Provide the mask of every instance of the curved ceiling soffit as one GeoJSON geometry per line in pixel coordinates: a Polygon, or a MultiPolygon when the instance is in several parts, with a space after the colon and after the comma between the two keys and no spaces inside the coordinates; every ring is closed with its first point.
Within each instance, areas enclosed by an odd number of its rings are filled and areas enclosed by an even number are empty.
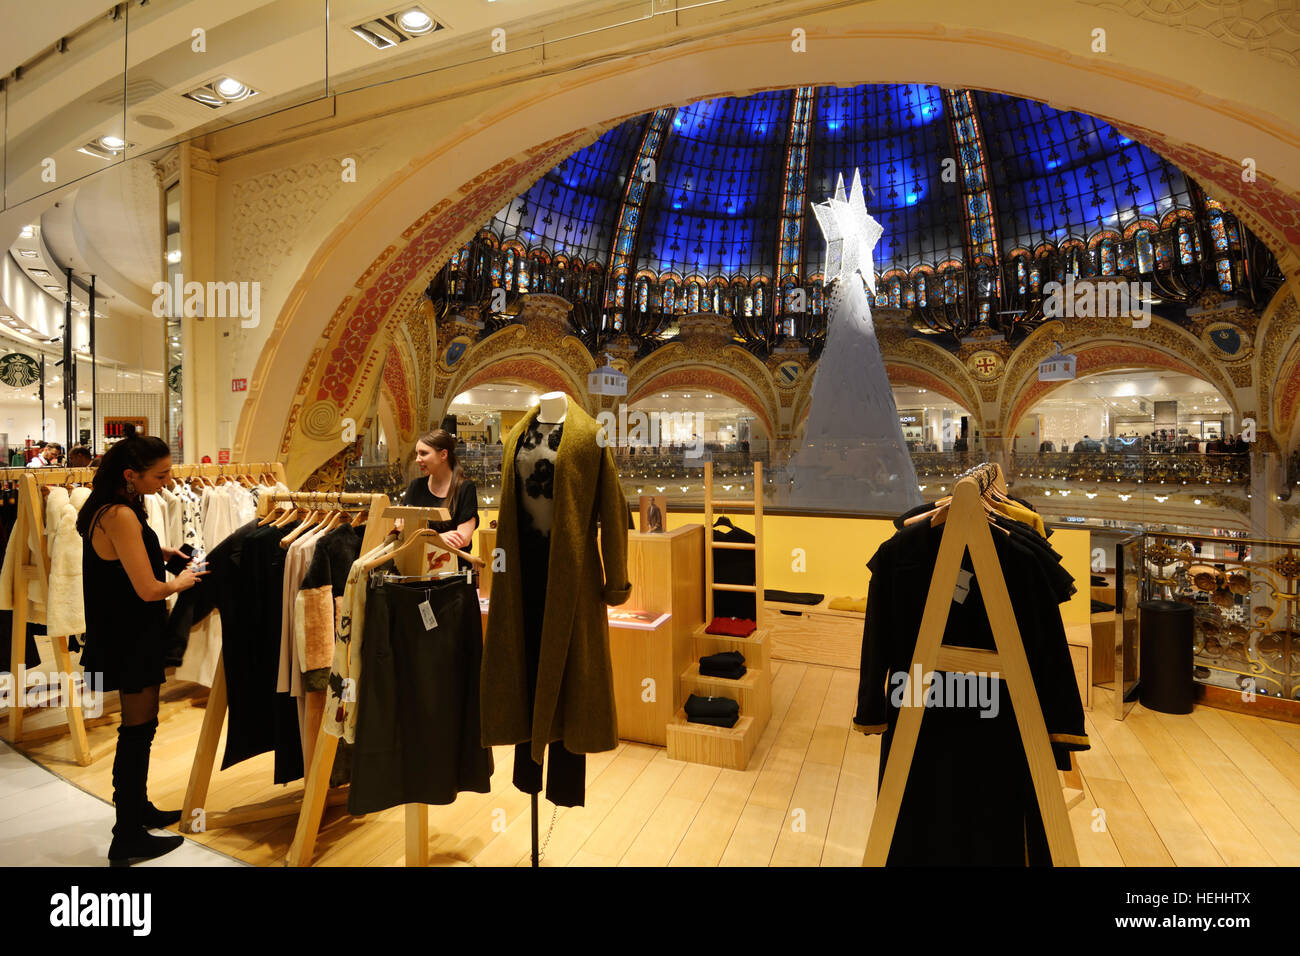
{"type": "Polygon", "coordinates": [[[640,385],[635,392],[630,390],[626,403],[629,407],[662,389],[676,388],[705,388],[728,395],[750,410],[762,420],[766,432],[770,437],[777,434],[773,426],[773,416],[756,391],[745,381],[737,377],[733,369],[704,363],[695,363],[690,365],[681,365],[658,372],[640,385]]]}
{"type": "Polygon", "coordinates": [[[1268,415],[1268,428],[1284,448],[1289,437],[1296,433],[1295,422],[1300,381],[1296,377],[1300,372],[1300,301],[1292,292],[1290,284],[1280,289],[1262,315],[1256,331],[1253,380],[1256,384],[1259,406],[1256,413],[1268,415]]]}
{"type": "MultiPolygon", "coordinates": [[[[287,456],[301,420],[306,438],[319,441],[330,437],[307,423],[339,416],[357,405],[365,386],[379,371],[376,355],[394,317],[414,308],[432,276],[522,182],[538,178],[559,159],[590,141],[591,131],[583,129],[557,137],[519,156],[507,159],[459,187],[454,194],[437,203],[403,231],[400,244],[390,245],[372,262],[339,305],[322,334],[329,344],[314,351],[302,370],[288,419],[283,423],[279,455],[287,456]],[[337,413],[321,408],[333,404],[337,413]]],[[[296,317],[305,289],[296,286],[277,319],[276,326],[259,359],[254,383],[268,374],[275,354],[296,317]]],[[[245,445],[259,408],[246,406],[239,428],[245,445]]],[[[302,278],[316,275],[327,265],[329,241],[302,278]]],[[[340,235],[355,225],[356,213],[335,229],[340,235]]],[[[409,169],[384,188],[395,189],[411,174],[409,169]]]]}
{"type": "Polygon", "coordinates": [[[979,419],[983,418],[983,404],[978,386],[965,363],[948,351],[925,339],[919,338],[908,338],[882,344],[882,357],[886,364],[894,363],[900,366],[908,365],[937,374],[939,378],[947,383],[947,389],[956,389],[956,394],[949,395],[956,403],[966,408],[969,413],[979,419]]]}
{"type": "MultiPolygon", "coordinates": [[[[718,41],[700,41],[682,45],[636,58],[636,67],[629,69],[626,64],[616,62],[587,76],[582,86],[587,87],[591,84],[606,81],[612,76],[634,72],[644,66],[666,67],[681,71],[681,63],[673,63],[681,58],[691,56],[708,55],[712,61],[719,53],[718,41]]],[[[1002,33],[995,33],[987,31],[969,31],[957,41],[963,43],[985,44],[990,40],[996,40],[1005,52],[1041,63],[1052,63],[1044,54],[1051,51],[1036,42],[1002,33]]],[[[533,167],[539,177],[547,169],[546,160],[538,160],[543,152],[551,152],[547,160],[569,153],[583,145],[577,141],[584,138],[589,142],[594,138],[578,132],[543,143],[529,151],[533,159],[533,167]],[[550,150],[546,148],[552,144],[569,139],[573,137],[570,149],[559,147],[550,150]]],[[[1196,101],[1189,98],[1188,94],[1181,93],[1157,74],[1151,74],[1149,79],[1130,68],[1125,68],[1122,72],[1115,69],[1112,80],[1145,89],[1157,89],[1169,96],[1180,96],[1190,105],[1196,105],[1196,101]]],[[[453,206],[460,215],[466,233],[471,232],[497,208],[496,198],[483,204],[482,208],[486,213],[476,213],[472,216],[464,216],[464,204],[449,197],[422,217],[420,222],[425,222],[452,211],[453,206]]],[[[1280,244],[1288,245],[1286,249],[1273,248],[1280,262],[1286,254],[1294,272],[1300,258],[1289,245],[1293,238],[1296,246],[1300,246],[1300,233],[1283,241],[1282,236],[1290,236],[1284,227],[1281,236],[1271,228],[1260,228],[1260,236],[1272,246],[1280,244]]],[[[733,41],[721,46],[723,50],[729,49],[734,52],[743,53],[755,44],[771,44],[779,42],[784,47],[789,41],[788,33],[779,33],[772,35],[752,35],[739,44],[733,41]]],[[[815,77],[805,76],[792,76],[776,84],[771,84],[766,88],[787,88],[810,82],[836,82],[836,78],[829,76],[815,77]]],[[[1138,139],[1146,135],[1131,123],[1111,117],[1085,104],[1081,104],[1078,108],[1112,124],[1138,133],[1138,139]]],[[[244,413],[241,417],[239,444],[245,444],[258,410],[256,406],[246,405],[244,413]]],[[[255,377],[260,373],[264,376],[269,370],[275,350],[273,346],[281,337],[273,334],[262,354],[255,377]]],[[[292,434],[292,425],[302,408],[302,398],[310,389],[310,382],[303,384],[296,400],[296,407],[289,416],[291,425],[284,430],[285,441],[283,450],[287,450],[287,446],[292,434]]],[[[387,186],[390,190],[398,187],[402,178],[409,178],[414,175],[415,168],[433,161],[436,157],[431,153],[423,162],[410,164],[402,173],[396,174],[387,186]]],[[[321,245],[320,249],[313,259],[316,269],[308,268],[307,274],[317,273],[328,257],[330,248],[336,246],[336,242],[327,241],[321,245]]],[[[289,302],[281,312],[280,318],[291,321],[296,310],[292,304],[301,299],[301,292],[295,289],[290,295],[289,302]]],[[[362,326],[372,325],[373,309],[366,303],[359,303],[356,312],[365,314],[358,317],[362,326]]],[[[458,245],[461,240],[458,235],[444,236],[446,241],[442,243],[438,256],[450,256],[452,247],[458,245]]],[[[1240,122],[1247,122],[1251,116],[1246,106],[1234,104],[1235,119],[1240,122]]],[[[929,42],[934,40],[932,32],[916,32],[908,39],[912,41],[929,42]]],[[[511,104],[499,111],[499,119],[519,109],[519,104],[511,104]]],[[[1162,147],[1156,142],[1157,135],[1148,136],[1148,144],[1159,153],[1162,147]]],[[[336,235],[345,232],[352,223],[345,223],[336,229],[336,235]]],[[[1020,96],[1027,95],[1029,91],[997,90],[1020,96]]],[[[340,313],[345,310],[352,297],[348,297],[339,308],[340,313]]],[[[1173,146],[1172,142],[1159,137],[1172,152],[1173,146]]],[[[646,110],[633,110],[624,115],[638,115],[646,110]]],[[[718,90],[710,95],[726,95],[728,90],[718,90]]],[[[338,314],[331,321],[331,332],[337,324],[338,314]]],[[[797,65],[797,69],[805,69],[801,58],[792,58],[800,61],[797,65]]],[[[361,334],[363,338],[373,337],[373,329],[368,337],[363,327],[361,334]]],[[[1059,108],[1077,108],[1069,104],[1057,104],[1059,108]]],[[[1284,193],[1279,187],[1269,181],[1273,190],[1284,193]]],[[[682,102],[703,97],[681,97],[682,102]]],[[[526,98],[534,102],[537,96],[531,93],[526,98]]],[[[508,197],[509,188],[501,190],[501,195],[508,197]]],[[[951,43],[954,38],[945,38],[942,42],[951,43]]],[[[527,177],[519,175],[516,180],[521,182],[527,177]]],[[[1256,122],[1257,127],[1264,128],[1266,124],[1256,122]]],[[[424,259],[433,259],[432,255],[425,254],[424,259]]],[[[460,199],[466,198],[462,187],[460,199]]],[[[825,72],[824,62],[818,69],[825,72]]],[[[1232,200],[1225,197],[1225,203],[1230,204],[1232,200]]],[[[1250,221],[1243,213],[1243,220],[1250,221]]],[[[329,389],[317,389],[328,393],[329,389]]],[[[1061,68],[1065,68],[1066,64],[1060,64],[1061,68]]],[[[502,164],[492,168],[497,170],[502,164]]],[[[517,187],[513,194],[519,193],[517,187]]],[[[940,84],[947,86],[951,82],[940,84]]],[[[644,104],[649,108],[653,104],[644,104]]],[[[1286,214],[1281,213],[1284,220],[1286,214]]]]}
{"type": "MultiPolygon", "coordinates": [[[[1140,345],[1127,341],[1096,344],[1094,339],[1094,345],[1077,349],[1077,379],[1114,370],[1137,367],[1174,371],[1205,381],[1207,380],[1203,369],[1172,353],[1150,345],[1140,345]]],[[[1012,435],[1024,416],[1039,402],[1056,390],[1070,382],[1041,382],[1036,377],[1025,381],[1015,393],[1015,403],[1003,416],[1003,435],[1012,435]]],[[[1224,391],[1220,384],[1212,382],[1239,418],[1241,413],[1233,391],[1224,391]]]]}
{"type": "Polygon", "coordinates": [[[779,420],[780,397],[774,382],[772,370],[748,351],[732,344],[719,345],[716,341],[703,340],[678,340],[656,350],[632,366],[628,372],[628,394],[641,394],[646,388],[647,383],[670,371],[697,369],[710,369],[725,372],[751,393],[771,426],[779,420]]]}
{"type": "Polygon", "coordinates": [[[919,365],[897,360],[886,360],[886,369],[891,386],[906,385],[927,389],[942,395],[979,420],[979,404],[971,408],[971,403],[976,400],[973,395],[965,394],[959,386],[935,373],[933,366],[919,365]]]}

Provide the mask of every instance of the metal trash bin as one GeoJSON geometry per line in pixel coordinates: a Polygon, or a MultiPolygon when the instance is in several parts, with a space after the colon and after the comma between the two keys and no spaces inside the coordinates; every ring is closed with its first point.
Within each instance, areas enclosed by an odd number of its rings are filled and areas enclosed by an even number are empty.
{"type": "Polygon", "coordinates": [[[1143,706],[1162,713],[1187,714],[1192,712],[1195,698],[1194,665],[1194,608],[1188,604],[1165,600],[1151,600],[1139,602],[1140,666],[1139,700],[1143,706]]]}

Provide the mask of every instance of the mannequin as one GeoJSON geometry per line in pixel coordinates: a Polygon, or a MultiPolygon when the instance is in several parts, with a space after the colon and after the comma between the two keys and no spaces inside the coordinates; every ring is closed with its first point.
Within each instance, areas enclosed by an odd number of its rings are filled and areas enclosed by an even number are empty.
{"type": "Polygon", "coordinates": [[[539,400],[539,407],[538,422],[553,424],[563,423],[568,409],[568,395],[561,391],[554,391],[543,394],[539,400]]]}

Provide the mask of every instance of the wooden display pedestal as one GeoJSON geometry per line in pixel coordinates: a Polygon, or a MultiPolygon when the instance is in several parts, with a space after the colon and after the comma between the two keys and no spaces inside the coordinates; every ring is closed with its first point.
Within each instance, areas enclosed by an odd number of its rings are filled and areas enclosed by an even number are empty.
{"type": "Polygon", "coordinates": [[[667,749],[669,758],[744,771],[771,716],[770,637],[766,629],[761,628],[745,638],[706,634],[702,623],[693,637],[694,660],[680,675],[680,696],[683,703],[690,694],[727,697],[737,701],[741,715],[735,726],[728,728],[689,722],[684,710],[679,707],[667,728],[667,749]],[[699,675],[698,657],[728,651],[739,651],[744,657],[748,673],[738,680],[699,675]]]}

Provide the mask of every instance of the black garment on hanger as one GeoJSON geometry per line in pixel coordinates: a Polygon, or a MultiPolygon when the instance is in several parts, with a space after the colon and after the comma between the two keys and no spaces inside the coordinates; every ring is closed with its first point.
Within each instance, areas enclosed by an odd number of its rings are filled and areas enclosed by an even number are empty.
{"type": "MultiPolygon", "coordinates": [[[[714,576],[716,583],[744,585],[755,585],[756,580],[754,551],[714,547],[713,552],[714,576]]],[[[755,594],[741,592],[714,591],[714,617],[732,617],[757,620],[755,594]]],[[[739,543],[753,544],[756,540],[753,534],[732,524],[729,518],[721,517],[715,522],[713,538],[716,543],[734,544],[739,543]],[[718,524],[723,524],[725,530],[718,530],[718,524]]]]}
{"type": "Polygon", "coordinates": [[[362,676],[358,689],[356,733],[347,811],[357,816],[408,803],[439,805],[451,804],[460,792],[489,793],[493,764],[491,750],[480,745],[480,669],[482,654],[482,626],[476,590],[460,576],[440,581],[386,583],[370,588],[366,600],[362,676]],[[435,626],[426,629],[420,606],[427,600],[435,626]]]}
{"type": "Polygon", "coordinates": [[[191,627],[217,608],[222,618],[222,654],[228,701],[227,741],[221,769],[268,751],[275,751],[274,783],[288,783],[303,776],[302,748],[296,701],[287,693],[277,693],[282,607],[282,589],[285,553],[278,543],[297,525],[259,527],[255,519],[235,530],[207,555],[209,575],[179,597],[168,623],[173,658],[179,645],[182,652],[191,627]]]}
{"type": "MultiPolygon", "coordinates": [[[[926,708],[888,859],[889,865],[1017,865],[1050,863],[1050,856],[1006,683],[984,679],[985,699],[926,708]],[[985,717],[990,701],[996,702],[997,714],[985,717]]],[[[869,562],[871,573],[862,650],[858,704],[853,724],[866,733],[883,733],[879,776],[883,779],[902,701],[901,675],[909,671],[944,527],[923,522],[904,528],[883,544],[869,562]]],[[[1069,751],[1088,748],[1083,713],[1058,605],[1060,586],[1049,578],[1043,557],[1010,536],[993,531],[993,538],[1058,768],[1069,769],[1069,751]]],[[[951,602],[943,644],[993,649],[994,644],[977,578],[971,577],[965,599],[951,602]]],[[[973,570],[968,554],[962,567],[973,570]]]]}
{"type": "MultiPolygon", "coordinates": [[[[0,674],[10,672],[12,646],[13,612],[8,610],[0,611],[0,674]]],[[[41,658],[35,637],[44,633],[42,626],[34,624],[29,621],[26,626],[25,657],[25,667],[34,668],[40,666],[41,658]]]]}

